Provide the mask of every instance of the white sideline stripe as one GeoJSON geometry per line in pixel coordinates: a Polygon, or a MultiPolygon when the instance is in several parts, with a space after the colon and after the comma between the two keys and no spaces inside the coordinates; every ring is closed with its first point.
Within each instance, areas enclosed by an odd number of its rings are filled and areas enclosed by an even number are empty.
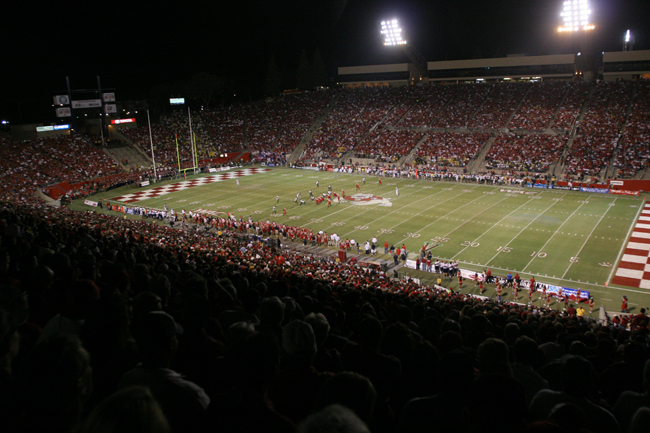
{"type": "Polygon", "coordinates": [[[650,221],[650,215],[648,216],[641,216],[639,219],[639,221],[650,221]]]}
{"type": "Polygon", "coordinates": [[[642,280],[639,286],[639,288],[648,289],[650,289],[650,280],[642,280]]]}
{"type": "Polygon", "coordinates": [[[646,256],[625,254],[621,260],[621,264],[622,262],[641,263],[646,263],[648,259],[648,257],[646,256]]]}
{"type": "Polygon", "coordinates": [[[631,237],[642,238],[646,239],[650,239],[650,233],[640,232],[635,232],[637,231],[633,232],[631,237]]]}
{"type": "Polygon", "coordinates": [[[635,228],[637,228],[650,229],[650,224],[646,224],[638,223],[635,226],[635,228]]]}

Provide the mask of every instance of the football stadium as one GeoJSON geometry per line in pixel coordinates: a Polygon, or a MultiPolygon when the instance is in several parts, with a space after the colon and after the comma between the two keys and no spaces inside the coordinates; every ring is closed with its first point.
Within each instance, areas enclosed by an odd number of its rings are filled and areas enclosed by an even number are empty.
{"type": "Polygon", "coordinates": [[[170,93],[167,109],[153,120],[146,109],[127,111],[111,89],[83,90],[52,91],[58,122],[5,126],[0,132],[0,164],[5,174],[0,212],[3,266],[0,308],[2,371],[0,422],[9,431],[312,432],[537,431],[640,432],[650,427],[650,149],[650,50],[636,50],[629,30],[620,51],[603,51],[587,36],[595,30],[587,0],[566,0],[559,32],[574,34],[575,53],[429,61],[406,39],[396,17],[380,22],[377,28],[387,49],[401,50],[403,63],[339,65],[329,85],[284,90],[269,96],[210,108],[170,93]]]}

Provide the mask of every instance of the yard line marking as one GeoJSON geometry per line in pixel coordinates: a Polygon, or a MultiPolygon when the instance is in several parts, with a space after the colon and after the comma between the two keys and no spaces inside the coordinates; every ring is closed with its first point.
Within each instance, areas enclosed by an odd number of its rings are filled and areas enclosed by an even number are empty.
{"type": "MultiPolygon", "coordinates": [[[[455,209],[450,211],[446,214],[439,217],[426,226],[423,227],[415,232],[415,234],[427,228],[431,225],[439,221],[444,218],[446,219],[446,216],[466,206],[471,204],[479,198],[471,201],[455,209]]],[[[502,200],[494,204],[488,208],[481,212],[482,213],[490,209],[505,200],[510,197],[504,197],[502,200]]],[[[446,237],[465,224],[471,220],[471,219],[460,225],[455,229],[442,237],[446,237]]],[[[408,237],[402,239],[398,243],[402,243],[409,239],[408,237]]],[[[474,215],[476,216],[481,215],[480,214],[474,215]]],[[[436,204],[437,207],[440,204],[436,204]]],[[[395,227],[398,225],[394,226],[395,227]]]]}
{"type": "MultiPolygon", "coordinates": [[[[585,241],[582,245],[578,252],[574,257],[578,257],[593,233],[597,227],[598,227],[605,216],[613,206],[608,206],[605,212],[600,218],[591,231],[585,241]]],[[[564,279],[566,275],[569,271],[574,262],[570,262],[570,263],[562,277],[564,279]]],[[[615,203],[617,199],[615,198],[613,203],[615,203]]]]}
{"type": "MultiPolygon", "coordinates": [[[[431,206],[421,211],[417,214],[405,220],[399,221],[401,222],[389,228],[389,230],[399,226],[403,224],[404,222],[409,220],[426,212],[435,207],[440,206],[440,204],[444,203],[457,198],[461,196],[467,192],[463,191],[461,193],[447,199],[441,202],[436,202],[431,206]]],[[[375,220],[376,221],[382,218],[390,215],[399,211],[392,211],[375,220]]],[[[412,205],[419,202],[423,200],[427,200],[431,198],[431,196],[427,196],[422,199],[410,204],[412,205]]],[[[410,238],[405,238],[396,243],[402,243],[410,238]]],[[[450,190],[442,190],[435,194],[437,194],[448,191],[450,190]]],[[[349,232],[344,235],[345,236],[358,230],[354,230],[349,232]]],[[[483,197],[479,197],[473,201],[477,200],[483,197]]],[[[356,215],[352,217],[357,217],[359,214],[354,214],[356,215]]],[[[452,191],[454,190],[452,187],[452,191]]]]}
{"type": "MultiPolygon", "coordinates": [[[[510,240],[505,246],[506,248],[511,243],[517,238],[534,222],[543,215],[550,209],[561,201],[558,200],[557,201],[553,201],[551,205],[547,207],[544,211],[540,213],[533,219],[510,240]]],[[[500,253],[501,255],[501,250],[498,250],[496,254],[490,259],[485,263],[487,267],[500,253]]],[[[539,250],[543,252],[543,247],[539,250]]],[[[566,193],[562,197],[566,196],[566,193]]]]}
{"type": "MultiPolygon", "coordinates": [[[[574,210],[563,222],[553,233],[552,235],[547,241],[539,250],[540,252],[545,250],[544,249],[548,244],[565,224],[567,223],[580,208],[585,205],[587,200],[583,200],[583,204],[582,202],[579,207],[574,210]]],[[[536,254],[528,263],[525,267],[524,267],[522,272],[524,272],[538,256],[536,254]]],[[[562,235],[565,232],[561,232],[562,235]]]]}
{"type": "MultiPolygon", "coordinates": [[[[471,242],[470,241],[470,245],[475,242],[476,242],[480,239],[486,234],[494,228],[497,227],[498,224],[503,221],[521,208],[526,205],[533,200],[532,196],[527,202],[518,207],[514,210],[505,216],[500,220],[489,228],[478,237],[471,242]]],[[[469,249],[469,245],[467,246],[466,246],[451,258],[453,261],[460,254],[464,252],[468,247],[469,249]]]]}

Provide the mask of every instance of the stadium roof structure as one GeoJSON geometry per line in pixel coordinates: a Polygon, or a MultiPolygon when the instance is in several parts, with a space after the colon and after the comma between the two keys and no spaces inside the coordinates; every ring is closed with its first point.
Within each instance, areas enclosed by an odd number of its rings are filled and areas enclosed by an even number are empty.
{"type": "MultiPolygon", "coordinates": [[[[427,62],[428,82],[461,82],[476,81],[574,79],[578,68],[579,56],[574,54],[558,54],[542,56],[513,56],[498,58],[475,59],[427,62]]],[[[338,84],[348,87],[369,86],[399,86],[413,84],[419,75],[418,69],[411,63],[398,63],[398,64],[347,66],[338,68],[338,84]]],[[[598,73],[604,80],[629,79],[650,76],[650,50],[642,51],[622,51],[602,53],[602,65],[598,73]]]]}

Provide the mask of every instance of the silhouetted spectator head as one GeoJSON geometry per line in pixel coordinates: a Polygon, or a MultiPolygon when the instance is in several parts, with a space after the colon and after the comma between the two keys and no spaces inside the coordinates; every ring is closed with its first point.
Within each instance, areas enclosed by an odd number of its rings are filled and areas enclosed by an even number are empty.
{"type": "Polygon", "coordinates": [[[27,293],[14,286],[6,285],[2,285],[0,288],[0,308],[4,309],[9,315],[10,321],[17,326],[23,323],[27,320],[29,306],[27,293]]]}
{"type": "MultiPolygon", "coordinates": [[[[495,432],[512,433],[524,431],[526,421],[527,405],[525,393],[523,386],[511,377],[497,373],[493,374],[483,375],[477,379],[469,392],[469,400],[468,405],[471,422],[473,426],[472,432],[483,432],[490,433],[495,432]],[[509,413],[507,417],[495,417],[494,415],[501,407],[508,407],[509,413]]],[[[504,342],[500,342],[506,347],[504,342]]]]}
{"type": "Polygon", "coordinates": [[[531,338],[526,336],[522,336],[516,339],[513,349],[513,353],[515,361],[527,366],[534,366],[538,358],[544,354],[539,352],[539,348],[537,342],[531,338]]]}
{"type": "Polygon", "coordinates": [[[271,382],[276,376],[279,369],[280,357],[280,348],[276,339],[271,334],[254,332],[246,337],[238,346],[236,351],[231,354],[237,378],[237,383],[240,390],[246,392],[250,391],[262,393],[266,390],[271,382]]]}
{"type": "Polygon", "coordinates": [[[315,335],[317,345],[322,346],[326,340],[328,336],[330,330],[330,326],[328,321],[326,317],[321,313],[311,313],[306,316],[305,321],[310,324],[315,335]]]}
{"type": "Polygon", "coordinates": [[[650,360],[647,360],[644,366],[643,375],[643,386],[647,393],[650,393],[650,360]]]}
{"type": "Polygon", "coordinates": [[[283,327],[282,336],[282,348],[288,359],[303,365],[311,365],[316,354],[317,348],[315,336],[311,327],[308,323],[298,320],[294,320],[283,327]]]}
{"type": "Polygon", "coordinates": [[[648,427],[650,424],[650,408],[646,407],[640,407],[635,413],[630,423],[628,431],[630,433],[644,433],[648,431],[648,427]]]}
{"type": "Polygon", "coordinates": [[[376,397],[376,392],[374,387],[368,378],[355,372],[341,372],[329,378],[323,385],[316,399],[314,409],[317,411],[333,404],[339,404],[352,410],[360,418],[365,422],[369,424],[374,409],[376,397]]]}
{"type": "Polygon", "coordinates": [[[582,342],[580,341],[574,341],[570,344],[569,349],[569,354],[579,356],[586,357],[587,355],[588,349],[586,345],[582,342]]]}
{"type": "Polygon", "coordinates": [[[0,369],[4,369],[9,373],[11,373],[11,363],[14,357],[17,355],[19,347],[19,338],[16,325],[13,318],[9,313],[2,309],[0,309],[0,369]]]}
{"type": "Polygon", "coordinates": [[[577,406],[572,404],[561,403],[553,407],[549,415],[549,420],[558,426],[563,431],[580,431],[585,422],[585,416],[584,411],[577,406]]]}
{"type": "Polygon", "coordinates": [[[171,428],[160,406],[147,387],[136,386],[122,389],[103,400],[91,413],[85,424],[83,433],[171,433],[171,428]]]}
{"type": "Polygon", "coordinates": [[[149,281],[149,290],[159,296],[163,307],[167,306],[168,301],[171,297],[171,284],[169,280],[165,274],[159,274],[152,277],[149,281]]]}
{"type": "Polygon", "coordinates": [[[580,356],[570,356],[565,361],[562,368],[562,383],[563,391],[570,395],[582,397],[589,396],[593,391],[597,377],[595,370],[591,362],[580,356]]]}
{"type": "Polygon", "coordinates": [[[371,433],[366,424],[351,410],[341,405],[332,405],[309,416],[298,428],[298,433],[371,433]]]}
{"type": "Polygon", "coordinates": [[[512,376],[512,371],[510,367],[508,346],[502,340],[494,338],[488,338],[478,347],[477,356],[481,375],[492,374],[501,374],[507,376],[512,376]]]}
{"type": "Polygon", "coordinates": [[[137,294],[133,300],[133,304],[132,311],[134,318],[144,314],[154,311],[158,311],[162,310],[162,304],[161,299],[156,293],[149,291],[142,291],[137,294]]]}
{"type": "Polygon", "coordinates": [[[367,316],[359,322],[356,337],[357,335],[357,341],[360,345],[371,349],[378,350],[383,336],[383,326],[377,318],[372,316],[367,316]]]}
{"type": "Polygon", "coordinates": [[[437,372],[438,380],[443,390],[451,390],[460,393],[465,394],[471,385],[474,379],[474,368],[471,357],[466,353],[460,350],[453,350],[444,354],[441,358],[440,367],[437,372]]]}
{"type": "Polygon", "coordinates": [[[152,311],[134,318],[131,325],[131,332],[136,342],[137,347],[145,367],[168,368],[178,346],[177,334],[182,333],[182,327],[176,323],[174,319],[168,314],[162,311],[152,311]]]}
{"type": "Polygon", "coordinates": [[[260,307],[260,322],[266,326],[271,327],[275,326],[279,326],[282,322],[284,318],[284,311],[285,307],[281,300],[276,296],[266,298],[261,302],[260,307]]]}
{"type": "Polygon", "coordinates": [[[520,328],[518,324],[513,322],[509,322],[511,323],[507,323],[504,329],[504,336],[505,340],[509,345],[513,345],[519,336],[520,334],[520,328]]]}
{"type": "Polygon", "coordinates": [[[462,337],[459,332],[451,331],[446,331],[441,334],[440,339],[440,343],[439,347],[442,354],[453,350],[461,350],[464,346],[462,337]]]}
{"type": "MultiPolygon", "coordinates": [[[[207,281],[206,279],[196,273],[192,273],[190,277],[185,281],[184,288],[184,294],[188,296],[195,296],[207,299],[208,294],[207,281]]],[[[236,292],[234,297],[232,298],[236,298],[236,292]]]]}
{"type": "Polygon", "coordinates": [[[442,324],[440,330],[441,333],[448,332],[446,331],[451,331],[455,332],[459,334],[461,333],[461,328],[459,323],[454,320],[450,319],[445,319],[442,324]]]}
{"type": "Polygon", "coordinates": [[[78,280],[72,283],[67,293],[65,310],[63,313],[64,316],[75,320],[83,320],[92,310],[100,296],[99,289],[92,280],[78,280]]]}
{"type": "Polygon", "coordinates": [[[25,391],[27,416],[28,423],[35,429],[41,428],[41,431],[70,431],[78,424],[80,415],[84,404],[92,391],[92,375],[88,354],[77,337],[67,334],[57,334],[37,344],[28,355],[22,371],[23,387],[25,391]]]}
{"type": "Polygon", "coordinates": [[[236,352],[246,339],[251,335],[255,333],[255,327],[253,324],[246,322],[236,322],[228,327],[226,334],[226,339],[227,343],[228,351],[232,353],[236,352]]]}

